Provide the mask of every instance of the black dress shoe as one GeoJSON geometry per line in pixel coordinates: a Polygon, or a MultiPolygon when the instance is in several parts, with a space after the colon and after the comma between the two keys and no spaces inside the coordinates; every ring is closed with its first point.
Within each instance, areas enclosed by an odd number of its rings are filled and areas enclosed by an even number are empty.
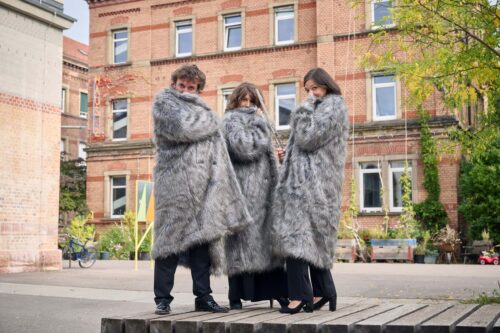
{"type": "Polygon", "coordinates": [[[287,298],[281,297],[277,298],[276,299],[282,308],[284,307],[288,307],[288,306],[290,302],[287,298]]]}
{"type": "Polygon", "coordinates": [[[293,308],[289,308],[288,306],[284,307],[283,307],[278,311],[281,313],[295,314],[299,312],[304,308],[304,311],[309,313],[313,312],[313,303],[310,301],[301,301],[301,302],[297,307],[293,308]]]}
{"type": "Polygon", "coordinates": [[[206,301],[195,301],[195,311],[201,311],[217,313],[226,313],[230,310],[228,308],[219,306],[214,300],[210,300],[206,301]]]}
{"type": "Polygon", "coordinates": [[[329,305],[329,311],[336,311],[337,297],[338,296],[333,296],[331,297],[323,297],[317,302],[313,304],[313,309],[316,310],[320,310],[328,301],[329,305]]]}
{"type": "Polygon", "coordinates": [[[230,309],[233,310],[241,310],[242,308],[242,302],[239,300],[231,300],[229,301],[230,309]]]}
{"type": "Polygon", "coordinates": [[[160,315],[165,315],[170,313],[171,312],[171,308],[170,308],[169,304],[167,304],[162,302],[158,304],[155,311],[155,314],[160,315]]]}

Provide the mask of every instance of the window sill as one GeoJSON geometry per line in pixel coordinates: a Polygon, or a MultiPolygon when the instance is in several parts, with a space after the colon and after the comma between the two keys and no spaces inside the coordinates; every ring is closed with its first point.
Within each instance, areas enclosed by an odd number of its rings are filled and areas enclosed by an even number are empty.
{"type": "MultiPolygon", "coordinates": [[[[359,212],[358,216],[385,216],[385,213],[381,211],[373,212],[366,212],[360,211],[362,212],[359,212]]],[[[397,216],[401,215],[401,212],[388,212],[388,216],[397,216]]]]}
{"type": "Polygon", "coordinates": [[[129,61],[125,63],[115,64],[109,64],[104,67],[105,70],[109,70],[118,69],[131,66],[132,64],[133,63],[129,61]]]}

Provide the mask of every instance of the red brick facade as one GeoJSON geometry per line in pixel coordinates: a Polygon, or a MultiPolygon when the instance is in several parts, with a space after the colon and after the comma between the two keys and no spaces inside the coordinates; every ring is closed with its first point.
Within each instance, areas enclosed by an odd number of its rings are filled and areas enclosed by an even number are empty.
{"type": "MultiPolygon", "coordinates": [[[[353,129],[351,134],[343,195],[343,208],[347,208],[350,190],[350,180],[353,173],[359,188],[361,162],[379,162],[384,183],[388,188],[390,181],[389,167],[391,161],[400,161],[408,157],[412,164],[413,198],[418,202],[427,197],[422,185],[423,177],[416,112],[402,106],[405,93],[400,83],[396,82],[397,108],[396,119],[379,121],[372,118],[372,74],[359,66],[357,60],[370,46],[368,20],[370,4],[352,9],[349,1],[315,0],[200,0],[98,1],[88,0],[90,11],[90,50],[89,55],[90,79],[97,83],[94,112],[89,124],[92,135],[88,156],[88,204],[98,224],[112,221],[110,179],[118,174],[127,178],[126,209],[134,209],[135,179],[151,179],[154,162],[151,108],[152,98],[162,89],[170,85],[170,76],[173,70],[186,63],[194,63],[207,74],[207,85],[201,96],[222,116],[223,90],[234,87],[244,81],[253,82],[262,89],[271,117],[275,118],[275,94],[277,84],[294,83],[296,88],[296,103],[306,97],[300,80],[310,68],[320,66],[329,71],[341,87],[348,105],[353,129]],[[275,43],[275,7],[292,6],[294,22],[293,43],[285,45],[275,43]],[[241,14],[241,49],[232,52],[224,51],[224,14],[241,14]],[[176,57],[176,23],[191,19],[193,40],[191,57],[176,57]],[[116,99],[127,99],[127,131],[125,140],[113,140],[113,126],[112,103],[116,99]],[[128,52],[125,62],[113,64],[113,34],[115,30],[127,31],[128,52]]],[[[447,210],[452,225],[457,225],[457,188],[458,166],[458,154],[440,161],[441,199],[447,210]]],[[[431,129],[438,139],[445,128],[454,124],[455,116],[446,110],[436,98],[425,105],[433,117],[431,129]]],[[[378,212],[360,214],[360,221],[364,226],[373,227],[382,224],[382,214],[378,212]]],[[[391,213],[392,221],[397,220],[397,211],[391,213]]],[[[284,130],[279,133],[286,138],[288,131],[284,130]]]]}

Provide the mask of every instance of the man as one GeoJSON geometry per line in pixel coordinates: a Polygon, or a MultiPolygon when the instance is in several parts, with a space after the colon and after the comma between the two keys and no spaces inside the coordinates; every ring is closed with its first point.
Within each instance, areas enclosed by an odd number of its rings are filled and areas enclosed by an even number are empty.
{"type": "Polygon", "coordinates": [[[194,65],[185,65],[172,73],[172,86],[159,93],[153,105],[154,129],[156,149],[156,163],[154,171],[155,191],[155,241],[153,247],[153,256],[155,260],[154,289],[157,315],[170,313],[170,304],[173,299],[171,292],[173,287],[175,270],[179,262],[179,255],[186,256],[191,270],[196,311],[227,312],[227,308],[219,306],[211,296],[210,281],[210,273],[220,273],[224,262],[222,240],[227,235],[242,228],[251,223],[251,219],[231,165],[225,144],[220,131],[221,125],[218,118],[198,95],[204,88],[206,79],[204,73],[194,65]]]}

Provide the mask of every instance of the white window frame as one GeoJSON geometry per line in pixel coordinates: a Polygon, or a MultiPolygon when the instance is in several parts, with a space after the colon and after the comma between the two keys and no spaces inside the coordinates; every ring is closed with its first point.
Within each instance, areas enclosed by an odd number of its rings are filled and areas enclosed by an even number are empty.
{"type": "Polygon", "coordinates": [[[126,29],[117,29],[112,31],[112,60],[113,64],[124,64],[128,62],[129,54],[129,43],[128,41],[129,37],[129,33],[128,29],[124,28],[126,29]],[[124,62],[115,62],[115,60],[116,42],[120,42],[122,41],[126,41],[127,49],[127,56],[124,62]],[[124,38],[116,38],[116,33],[126,32],[128,37],[124,38]]]}
{"type": "Polygon", "coordinates": [[[372,86],[372,110],[373,120],[377,121],[397,119],[398,110],[397,99],[397,90],[396,77],[392,73],[387,75],[373,75],[371,80],[372,86]],[[377,93],[377,88],[386,88],[388,87],[393,87],[394,91],[394,115],[386,116],[377,116],[377,103],[376,99],[377,93]],[[394,82],[384,83],[375,83],[375,78],[380,77],[385,76],[394,76],[394,82]]]}
{"type": "Polygon", "coordinates": [[[394,27],[395,26],[393,17],[392,19],[392,23],[380,25],[379,26],[375,20],[375,4],[383,2],[390,2],[390,0],[371,0],[371,25],[372,29],[378,29],[394,27]]]}
{"type": "Polygon", "coordinates": [[[123,174],[124,175],[114,175],[110,176],[110,205],[110,217],[113,218],[119,218],[124,216],[124,214],[122,215],[115,215],[114,212],[113,206],[114,200],[113,195],[114,191],[112,191],[116,188],[125,188],[125,197],[124,195],[125,201],[125,212],[127,209],[127,183],[128,183],[127,179],[127,175],[123,174]],[[114,186],[114,179],[121,177],[125,178],[125,185],[120,185],[114,186]]]}
{"type": "Polygon", "coordinates": [[[66,113],[66,109],[68,94],[68,88],[64,87],[62,87],[61,94],[61,113],[66,113]]]}
{"type": "Polygon", "coordinates": [[[222,112],[223,114],[226,110],[227,104],[227,100],[232,93],[234,90],[234,88],[223,88],[222,90],[221,88],[222,104],[222,112]],[[227,95],[227,99],[226,98],[227,95]]]}
{"type": "MultiPolygon", "coordinates": [[[[362,162],[358,164],[360,172],[359,173],[359,186],[360,190],[359,194],[360,200],[360,212],[382,212],[383,209],[382,204],[382,198],[381,201],[381,207],[370,207],[366,208],[364,205],[364,174],[372,174],[370,173],[378,174],[381,178],[382,171],[382,167],[380,163],[374,162],[362,162]],[[377,164],[378,168],[376,169],[364,169],[362,164],[372,164],[370,163],[377,164]]],[[[383,179],[381,179],[381,186],[383,186],[383,179]]]]}
{"type": "Polygon", "coordinates": [[[278,39],[279,35],[278,28],[278,21],[290,19],[292,19],[293,23],[293,27],[294,31],[293,36],[295,36],[295,29],[297,29],[295,22],[295,14],[294,7],[295,6],[291,5],[290,6],[276,7],[274,9],[274,21],[275,45],[284,45],[293,44],[295,41],[294,37],[292,37],[292,40],[280,41],[278,39]],[[285,17],[278,18],[278,13],[286,13],[285,17]],[[290,9],[290,12],[287,11],[285,12],[279,10],[290,9]]]}
{"type": "Polygon", "coordinates": [[[67,154],[67,139],[65,138],[61,138],[60,141],[60,153],[64,153],[67,154]]]}
{"type": "MultiPolygon", "coordinates": [[[[402,206],[400,207],[396,207],[394,206],[393,197],[394,192],[393,173],[404,173],[404,165],[401,167],[392,167],[391,162],[402,162],[397,160],[392,160],[394,161],[389,161],[388,175],[389,179],[389,210],[392,212],[402,212],[402,206]]],[[[408,171],[412,188],[413,190],[412,173],[412,166],[410,161],[408,161],[408,171]]]]}
{"type": "MultiPolygon", "coordinates": [[[[276,129],[279,130],[286,130],[290,129],[290,125],[279,125],[279,101],[282,99],[294,98],[295,103],[294,104],[294,108],[296,107],[297,103],[297,90],[295,82],[290,82],[288,83],[284,82],[286,83],[275,84],[274,86],[275,114],[275,119],[276,129]],[[280,97],[278,94],[278,87],[282,85],[293,85],[295,90],[295,94],[281,95],[280,97]]],[[[293,108],[292,111],[293,113],[293,108]]]]}
{"type": "Polygon", "coordinates": [[[242,23],[242,17],[241,13],[233,13],[235,14],[231,14],[223,15],[224,33],[224,51],[231,51],[240,50],[242,47],[243,36],[242,23]],[[240,46],[236,47],[228,47],[228,42],[229,34],[229,30],[240,27],[240,46]],[[238,16],[241,17],[240,18],[240,22],[238,23],[226,23],[226,18],[234,17],[238,16]]]}
{"type": "Polygon", "coordinates": [[[82,118],[87,119],[88,117],[88,92],[86,91],[80,91],[79,94],[79,102],[80,100],[79,107],[79,117],[82,118]],[[87,97],[87,112],[83,113],[81,111],[81,104],[82,94],[85,94],[87,97]]]}
{"type": "Polygon", "coordinates": [[[192,20],[184,20],[180,21],[176,21],[175,24],[175,42],[176,40],[175,49],[175,53],[176,57],[187,57],[192,55],[193,53],[193,36],[194,38],[192,20]],[[191,33],[191,37],[192,41],[191,46],[191,52],[179,53],[179,45],[180,47],[179,40],[181,34],[189,33],[187,32],[191,33]],[[186,23],[186,27],[188,21],[190,25],[189,28],[180,26],[181,27],[177,26],[183,23],[186,23]]]}
{"type": "Polygon", "coordinates": [[[82,158],[85,162],[87,155],[84,149],[88,148],[87,147],[87,144],[85,142],[79,141],[78,144],[78,158],[82,158]],[[82,156],[83,155],[85,156],[82,156]]]}
{"type": "Polygon", "coordinates": [[[114,99],[111,101],[112,115],[111,124],[112,122],[111,132],[111,136],[113,141],[123,141],[127,140],[128,136],[128,127],[129,107],[129,103],[128,99],[124,98],[116,98],[118,99],[114,99]],[[127,129],[125,138],[115,138],[114,135],[114,113],[120,112],[124,112],[125,111],[126,113],[127,129]],[[128,103],[126,103],[126,108],[124,109],[114,109],[114,104],[113,102],[119,100],[124,100],[128,103]]]}

